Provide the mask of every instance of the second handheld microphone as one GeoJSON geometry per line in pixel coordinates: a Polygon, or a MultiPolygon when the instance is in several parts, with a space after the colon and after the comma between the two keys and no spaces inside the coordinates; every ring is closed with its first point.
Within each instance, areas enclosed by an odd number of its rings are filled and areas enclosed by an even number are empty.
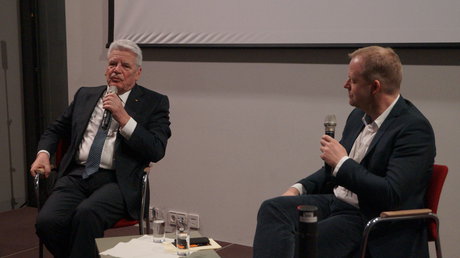
{"type": "MultiPolygon", "coordinates": [[[[112,115],[111,111],[107,110],[104,110],[102,124],[102,126],[101,126],[103,130],[107,130],[111,122],[112,116],[112,115]]],[[[119,89],[115,86],[110,86],[106,94],[114,93],[117,94],[118,90],[119,89]]]]}
{"type": "MultiPolygon", "coordinates": [[[[326,116],[324,122],[325,130],[325,134],[328,135],[333,138],[335,137],[336,118],[334,114],[331,114],[326,116]]],[[[331,173],[332,173],[331,168],[325,161],[325,168],[326,172],[331,173]]]]}
{"type": "Polygon", "coordinates": [[[325,117],[324,125],[325,127],[325,134],[331,136],[333,139],[335,136],[336,118],[334,114],[330,114],[325,117]]]}

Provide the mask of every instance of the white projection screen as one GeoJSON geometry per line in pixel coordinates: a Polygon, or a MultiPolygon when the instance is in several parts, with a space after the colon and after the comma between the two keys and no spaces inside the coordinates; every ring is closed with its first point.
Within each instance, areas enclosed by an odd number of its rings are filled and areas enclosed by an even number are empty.
{"type": "Polygon", "coordinates": [[[365,44],[432,46],[460,46],[460,0],[390,0],[382,1],[360,0],[109,0],[109,41],[122,38],[130,39],[143,46],[306,46],[347,46],[365,44]]]}

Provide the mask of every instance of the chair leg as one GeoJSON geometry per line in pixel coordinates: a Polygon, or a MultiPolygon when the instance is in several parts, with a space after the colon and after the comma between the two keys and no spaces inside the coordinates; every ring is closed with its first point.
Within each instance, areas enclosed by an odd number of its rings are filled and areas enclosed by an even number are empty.
{"type": "Polygon", "coordinates": [[[150,234],[150,228],[151,230],[150,221],[148,217],[146,220],[146,224],[145,222],[146,226],[146,234],[150,234]]]}
{"type": "Polygon", "coordinates": [[[144,235],[145,234],[144,227],[144,218],[145,217],[141,216],[139,222],[139,233],[140,235],[144,235]]]}
{"type": "Polygon", "coordinates": [[[441,244],[440,242],[439,225],[439,219],[436,217],[434,217],[433,220],[435,221],[437,233],[437,236],[435,240],[435,246],[436,254],[437,258],[442,258],[441,244]]]}
{"type": "MultiPolygon", "coordinates": [[[[41,207],[40,200],[40,187],[39,189],[40,183],[40,175],[41,174],[37,173],[34,178],[34,188],[36,200],[37,210],[39,212],[41,207]]],[[[44,254],[43,249],[43,243],[41,239],[39,237],[39,258],[43,258],[44,254]]]]}
{"type": "Polygon", "coordinates": [[[150,221],[148,217],[142,216],[141,216],[139,220],[139,234],[142,235],[146,234],[150,234],[150,221]]]}
{"type": "MultiPolygon", "coordinates": [[[[147,193],[148,181],[148,172],[146,172],[143,176],[142,181],[142,185],[141,208],[139,216],[140,216],[139,225],[139,231],[140,235],[149,234],[149,217],[148,215],[146,216],[146,209],[145,211],[146,202],[147,196],[146,198],[147,193]],[[146,221],[147,223],[147,228],[145,225],[146,221]]],[[[149,214],[149,212],[147,212],[147,214],[149,214]]]]}
{"type": "Polygon", "coordinates": [[[43,258],[44,253],[42,240],[39,240],[39,258],[43,258]]]}
{"type": "Polygon", "coordinates": [[[371,220],[366,224],[363,234],[363,236],[360,249],[360,256],[361,258],[365,258],[369,235],[371,230],[374,226],[374,225],[380,221],[380,218],[378,217],[371,220]]]}
{"type": "Polygon", "coordinates": [[[40,208],[40,193],[39,195],[40,189],[39,190],[40,182],[40,175],[41,174],[37,173],[34,178],[34,189],[36,200],[37,209],[39,212],[40,208]]]}
{"type": "Polygon", "coordinates": [[[438,239],[435,240],[435,244],[436,254],[437,258],[442,258],[442,254],[439,238],[439,237],[438,235],[438,239]]]}

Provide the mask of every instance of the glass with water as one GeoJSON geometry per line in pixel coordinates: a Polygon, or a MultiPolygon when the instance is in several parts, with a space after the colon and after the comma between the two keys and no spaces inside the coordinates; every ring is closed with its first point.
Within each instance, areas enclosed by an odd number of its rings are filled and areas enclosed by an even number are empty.
{"type": "Polygon", "coordinates": [[[181,217],[177,219],[176,224],[176,239],[177,255],[180,256],[188,256],[190,253],[190,235],[189,228],[184,218],[181,217]]]}
{"type": "Polygon", "coordinates": [[[165,241],[165,221],[164,217],[161,212],[157,209],[153,209],[153,242],[157,243],[161,243],[165,241]]]}

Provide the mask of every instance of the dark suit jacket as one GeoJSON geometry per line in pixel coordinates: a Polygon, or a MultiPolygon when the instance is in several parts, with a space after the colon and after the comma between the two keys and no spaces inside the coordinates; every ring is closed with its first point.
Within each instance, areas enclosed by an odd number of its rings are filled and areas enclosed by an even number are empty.
{"type": "MultiPolygon", "coordinates": [[[[139,218],[141,191],[141,178],[143,174],[143,169],[148,166],[150,162],[156,162],[164,157],[168,138],[171,136],[169,116],[169,102],[168,97],[135,84],[125,104],[125,108],[128,114],[137,122],[137,126],[129,140],[126,139],[118,133],[115,145],[114,163],[116,170],[116,177],[127,206],[127,210],[131,217],[139,218]]],[[[57,144],[60,139],[68,139],[69,147],[59,166],[58,177],[67,175],[75,161],[75,156],[83,137],[92,113],[99,99],[107,86],[98,87],[82,87],[76,93],[73,101],[60,118],[50,125],[41,137],[38,147],[39,150],[48,150],[51,154],[55,153],[57,144]]]]}
{"type": "MultiPolygon", "coordinates": [[[[358,195],[360,208],[365,218],[370,219],[379,215],[381,211],[403,209],[413,209],[425,207],[424,199],[428,181],[430,179],[436,151],[434,134],[431,125],[419,110],[410,102],[401,96],[384,122],[379,129],[364,158],[360,163],[350,159],[343,163],[335,178],[328,174],[322,169],[299,181],[310,194],[331,192],[330,183],[343,186],[358,195]]],[[[371,233],[372,239],[369,243],[369,250],[373,257],[425,257],[426,235],[422,232],[426,229],[418,223],[408,223],[404,224],[392,223],[379,232],[371,233]],[[390,233],[390,237],[383,233],[390,233]],[[394,248],[398,249],[396,254],[394,248]]],[[[363,111],[355,109],[348,117],[340,143],[344,146],[349,153],[358,135],[363,128],[361,119],[364,115],[363,111]]]]}

